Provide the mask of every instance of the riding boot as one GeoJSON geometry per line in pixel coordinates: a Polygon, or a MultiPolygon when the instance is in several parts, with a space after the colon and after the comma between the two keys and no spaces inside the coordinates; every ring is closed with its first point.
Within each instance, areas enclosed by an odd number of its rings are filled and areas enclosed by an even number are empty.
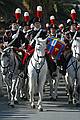
{"type": "Polygon", "coordinates": [[[24,65],[28,57],[32,55],[34,51],[34,49],[29,50],[31,51],[26,52],[23,58],[22,63],[24,65]]]}

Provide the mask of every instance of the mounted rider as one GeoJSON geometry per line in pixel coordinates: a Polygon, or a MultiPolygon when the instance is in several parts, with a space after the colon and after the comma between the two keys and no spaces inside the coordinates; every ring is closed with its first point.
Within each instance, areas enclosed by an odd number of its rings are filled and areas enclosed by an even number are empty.
{"type": "Polygon", "coordinates": [[[35,37],[40,37],[43,39],[45,38],[47,33],[42,27],[42,22],[41,24],[42,16],[42,6],[37,6],[37,9],[41,10],[39,11],[41,12],[37,11],[36,13],[36,17],[34,17],[33,21],[32,25],[33,23],[33,28],[32,26],[31,30],[27,31],[27,34],[25,36],[26,40],[30,41],[28,42],[30,43],[25,45],[26,52],[24,57],[22,63],[25,64],[27,58],[33,54],[35,46],[36,41],[35,37]],[[42,28],[42,32],[41,33],[39,32],[42,28]],[[38,34],[39,34],[40,35],[38,35],[38,34]],[[37,36],[36,36],[36,35],[37,35],[37,36]]]}
{"type": "MultiPolygon", "coordinates": [[[[23,59],[23,64],[25,64],[25,59],[26,61],[27,57],[33,54],[36,41],[35,38],[36,34],[37,35],[41,28],[41,20],[37,17],[33,19],[33,22],[34,28],[30,30],[29,31],[26,35],[26,39],[29,41],[29,45],[27,45],[25,46],[26,50],[26,53],[23,59]]],[[[45,36],[46,32],[44,30],[40,35],[40,37],[45,38],[45,36]],[[43,34],[44,31],[45,34],[43,34]]],[[[39,37],[38,35],[37,37],[39,37]]]]}
{"type": "Polygon", "coordinates": [[[19,23],[16,22],[16,20],[14,20],[11,25],[11,29],[5,30],[5,32],[3,38],[4,47],[11,46],[13,46],[15,53],[17,51],[21,51],[24,55],[24,51],[21,49],[18,48],[22,47],[22,44],[25,43],[25,37],[23,33],[20,28],[19,23]]]}

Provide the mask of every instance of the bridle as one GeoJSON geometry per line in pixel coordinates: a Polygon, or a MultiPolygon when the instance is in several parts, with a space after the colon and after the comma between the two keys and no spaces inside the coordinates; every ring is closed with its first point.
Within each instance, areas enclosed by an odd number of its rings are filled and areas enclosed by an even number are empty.
{"type": "MultiPolygon", "coordinates": [[[[40,66],[40,70],[42,68],[45,62],[45,55],[43,56],[39,56],[37,52],[36,50],[38,61],[35,57],[33,53],[33,57],[32,55],[33,59],[37,62],[37,64],[41,65],[39,64],[42,62],[39,62],[39,58],[43,58],[44,59],[41,66],[40,66]]],[[[36,70],[38,69],[34,67],[33,62],[31,59],[31,63],[35,70],[36,70]]]]}
{"type": "Polygon", "coordinates": [[[74,48],[75,54],[75,58],[77,54],[78,55],[80,56],[80,53],[77,53],[76,50],[77,45],[75,45],[74,48]]]}
{"type": "Polygon", "coordinates": [[[40,65],[40,64],[42,65],[38,68],[35,67],[32,60],[31,58],[31,64],[35,70],[37,74],[37,82],[39,85],[39,75],[41,70],[45,63],[45,55],[43,56],[39,56],[37,52],[37,50],[36,50],[38,61],[35,57],[33,53],[32,59],[33,57],[34,61],[38,62],[36,63],[40,65]],[[43,62],[39,62],[39,58],[42,58],[43,60],[43,62]]]}
{"type": "Polygon", "coordinates": [[[71,59],[71,64],[68,65],[66,69],[67,69],[71,66],[73,66],[75,73],[75,78],[77,81],[77,73],[80,67],[80,65],[78,66],[77,60],[72,60],[72,56],[70,59],[71,59]],[[75,62],[75,67],[74,65],[75,62]]]}
{"type": "MultiPolygon", "coordinates": [[[[6,56],[9,58],[7,62],[8,62],[8,64],[4,66],[1,64],[1,67],[4,68],[4,69],[9,67],[10,63],[10,57],[6,52],[6,56]]],[[[2,61],[3,61],[2,57],[1,60],[2,61]]]]}
{"type": "MultiPolygon", "coordinates": [[[[8,70],[3,74],[12,73],[13,74],[15,69],[16,63],[15,57],[13,57],[14,61],[14,64],[12,72],[11,72],[10,67],[11,65],[10,64],[11,56],[10,58],[10,53],[8,54],[7,52],[5,53],[8,58],[9,58],[7,62],[8,62],[8,64],[4,66],[1,64],[1,66],[4,70],[4,72],[6,68],[8,70]]],[[[3,61],[2,57],[1,60],[2,61],[3,61]]]]}

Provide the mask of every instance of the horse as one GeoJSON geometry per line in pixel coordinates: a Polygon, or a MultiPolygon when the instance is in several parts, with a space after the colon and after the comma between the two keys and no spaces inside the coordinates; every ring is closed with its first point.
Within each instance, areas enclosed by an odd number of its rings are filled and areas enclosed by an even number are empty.
{"type": "Polygon", "coordinates": [[[9,104],[10,106],[14,107],[14,101],[17,101],[17,89],[19,81],[20,80],[16,78],[18,78],[18,67],[19,63],[18,65],[18,60],[15,55],[12,48],[10,47],[5,48],[2,52],[1,57],[1,70],[3,81],[5,82],[7,89],[8,94],[9,104]]]}
{"type": "Polygon", "coordinates": [[[58,96],[57,91],[58,84],[60,76],[59,74],[59,70],[55,59],[52,60],[49,58],[53,56],[51,55],[46,54],[46,59],[48,67],[48,71],[47,76],[48,80],[47,81],[49,82],[50,86],[50,99],[51,101],[56,100],[58,96]],[[53,90],[54,88],[54,92],[53,94],[53,90]]]}
{"type": "Polygon", "coordinates": [[[47,38],[43,39],[41,38],[37,38],[36,40],[35,49],[33,54],[30,60],[28,67],[29,84],[29,91],[30,99],[31,107],[34,108],[35,108],[34,97],[35,90],[36,91],[40,92],[39,93],[38,103],[37,106],[39,111],[43,111],[42,103],[43,91],[44,84],[46,80],[47,68],[47,63],[45,57],[45,51],[47,38]]]}
{"type": "Polygon", "coordinates": [[[72,40],[72,47],[71,48],[73,52],[73,56],[79,60],[80,62],[80,37],[77,36],[78,32],[76,32],[74,36],[76,37],[72,40]]]}
{"type": "MultiPolygon", "coordinates": [[[[5,96],[3,94],[3,82],[1,72],[1,68],[0,70],[0,97],[1,97],[5,96]]],[[[1,67],[1,66],[0,65],[0,67],[1,67]]]]}
{"type": "Polygon", "coordinates": [[[66,60],[66,64],[67,62],[66,67],[66,73],[65,78],[67,85],[67,87],[69,95],[69,102],[70,104],[74,104],[79,105],[80,103],[80,64],[78,60],[74,57],[70,51],[66,51],[66,53],[64,52],[66,60]]]}
{"type": "Polygon", "coordinates": [[[61,65],[60,64],[59,59],[64,49],[65,45],[65,43],[58,38],[56,38],[53,36],[52,38],[48,38],[48,43],[47,47],[49,54],[46,54],[46,58],[48,66],[49,73],[48,74],[50,73],[51,79],[49,80],[50,86],[50,92],[51,98],[49,99],[53,100],[56,100],[58,96],[57,92],[58,88],[59,79],[61,78],[60,71],[59,73],[61,65]],[[53,91],[53,87],[54,89],[54,94],[53,91]]]}

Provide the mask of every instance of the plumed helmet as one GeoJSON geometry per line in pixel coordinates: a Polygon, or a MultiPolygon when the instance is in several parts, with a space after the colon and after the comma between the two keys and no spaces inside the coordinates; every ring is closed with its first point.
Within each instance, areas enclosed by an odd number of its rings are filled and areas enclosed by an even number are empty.
{"type": "Polygon", "coordinates": [[[42,16],[42,6],[37,6],[36,17],[37,17],[41,18],[42,16]]]}
{"type": "Polygon", "coordinates": [[[21,10],[22,9],[18,8],[15,10],[15,14],[16,20],[20,20],[19,19],[21,15],[21,10]]]}
{"type": "Polygon", "coordinates": [[[30,18],[29,13],[28,12],[24,12],[24,20],[25,22],[29,22],[30,18]]]}

